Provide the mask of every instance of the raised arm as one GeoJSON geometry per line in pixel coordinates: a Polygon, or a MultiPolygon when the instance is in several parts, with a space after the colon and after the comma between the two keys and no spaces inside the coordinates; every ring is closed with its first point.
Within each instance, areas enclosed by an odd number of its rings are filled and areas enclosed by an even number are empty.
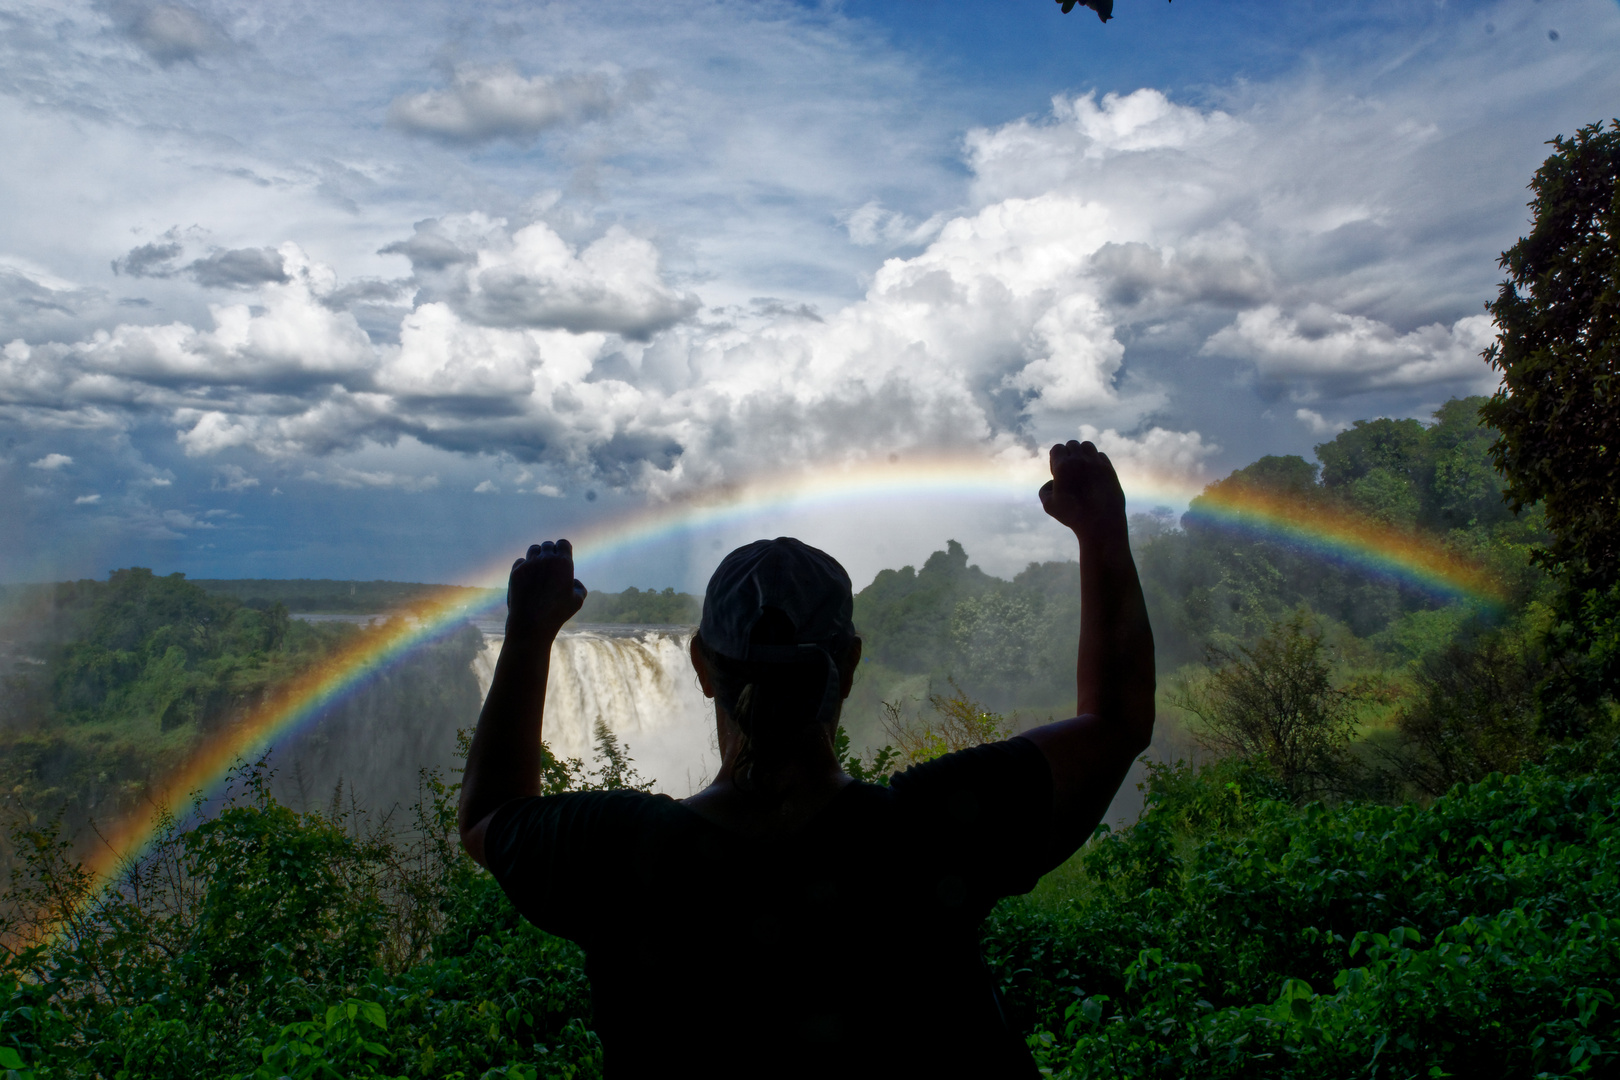
{"type": "Polygon", "coordinates": [[[551,646],[563,624],[581,608],[587,591],[573,576],[572,548],[567,539],[530,546],[527,557],[516,561],[509,579],[507,628],[491,685],[468,754],[457,812],[462,844],[475,861],[484,864],[483,838],[490,820],[500,807],[515,798],[539,794],[543,710],[551,646]]]}
{"type": "Polygon", "coordinates": [[[1054,445],[1049,457],[1053,479],[1038,492],[1045,512],[1075,532],[1080,548],[1081,626],[1077,662],[1077,717],[1024,732],[1047,757],[1054,780],[1054,839],[1066,851],[1071,851],[1091,836],[1133,762],[1151,742],[1155,710],[1155,675],[1152,634],[1128,539],[1124,495],[1110,461],[1089,442],[1054,445]]]}

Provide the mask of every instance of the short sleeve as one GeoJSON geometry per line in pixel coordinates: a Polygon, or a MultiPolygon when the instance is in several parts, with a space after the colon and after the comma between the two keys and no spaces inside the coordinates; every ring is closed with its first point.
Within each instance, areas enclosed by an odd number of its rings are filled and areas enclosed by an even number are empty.
{"type": "Polygon", "coordinates": [[[913,829],[919,830],[919,844],[940,861],[941,889],[961,888],[966,908],[985,911],[1000,898],[1029,891],[1051,867],[1053,790],[1050,767],[1041,751],[1028,739],[1016,738],[949,754],[893,776],[889,789],[913,829]]]}
{"type": "Polygon", "coordinates": [[[485,834],[485,864],[519,912],[546,931],[587,944],[594,925],[602,920],[608,902],[619,893],[615,872],[624,865],[621,854],[633,837],[648,796],[638,792],[581,792],[514,800],[498,810],[485,834]]]}

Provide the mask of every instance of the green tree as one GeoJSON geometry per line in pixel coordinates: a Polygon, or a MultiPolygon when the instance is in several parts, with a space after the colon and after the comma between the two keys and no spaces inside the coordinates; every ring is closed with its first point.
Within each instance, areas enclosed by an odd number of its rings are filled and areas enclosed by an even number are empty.
{"type": "Polygon", "coordinates": [[[1384,524],[1399,528],[1411,528],[1416,524],[1421,508],[1419,495],[1410,476],[1387,468],[1376,468],[1347,485],[1350,503],[1368,516],[1384,524]]]}
{"type": "Polygon", "coordinates": [[[1309,616],[1302,611],[1277,624],[1252,647],[1212,648],[1208,657],[1214,669],[1202,684],[1183,684],[1171,700],[1200,721],[1199,739],[1218,753],[1266,764],[1296,800],[1335,786],[1343,776],[1356,726],[1353,694],[1335,685],[1329,653],[1320,633],[1308,624],[1309,616]]]}
{"type": "Polygon", "coordinates": [[[1272,494],[1311,498],[1318,494],[1318,466],[1307,462],[1297,455],[1266,455],[1247,466],[1234,471],[1230,476],[1209,486],[1206,493],[1212,493],[1224,488],[1265,491],[1272,494]]]}
{"type": "Polygon", "coordinates": [[[1431,526],[1448,529],[1497,526],[1510,520],[1512,514],[1503,498],[1503,479],[1493,466],[1489,448],[1496,434],[1482,423],[1480,409],[1488,399],[1480,396],[1448,400],[1434,414],[1435,424],[1427,430],[1429,480],[1426,491],[1425,519],[1431,526]]]}
{"type": "Polygon", "coordinates": [[[1426,794],[1439,796],[1458,783],[1474,783],[1494,772],[1513,773],[1539,758],[1543,748],[1535,720],[1534,684],[1537,675],[1535,650],[1516,635],[1496,631],[1453,643],[1424,657],[1414,673],[1416,698],[1400,710],[1396,724],[1405,744],[1391,762],[1399,772],[1426,794]]]}
{"type": "Polygon", "coordinates": [[[908,565],[898,570],[883,570],[854,600],[854,621],[865,642],[865,654],[875,661],[903,671],[927,672],[936,670],[951,651],[951,616],[960,600],[980,595],[996,583],[977,566],[969,566],[967,553],[959,542],[949,539],[945,550],[934,552],[919,571],[908,565]]]}
{"type": "Polygon", "coordinates": [[[1420,468],[1424,454],[1426,430],[1417,419],[1381,419],[1359,420],[1331,441],[1315,447],[1316,455],[1322,463],[1322,482],[1328,488],[1354,483],[1377,469],[1408,478],[1420,468]]]}
{"type": "Polygon", "coordinates": [[[591,593],[573,621],[577,624],[592,623],[657,625],[696,625],[701,617],[701,598],[685,593],[677,593],[671,586],[659,591],[650,588],[644,591],[631,587],[618,594],[599,592],[591,593]]]}
{"type": "Polygon", "coordinates": [[[988,591],[980,597],[965,599],[958,603],[951,617],[951,633],[956,655],[956,673],[972,688],[1008,697],[1030,680],[1045,673],[1036,669],[1036,662],[1044,658],[1041,646],[1050,632],[1048,619],[1027,596],[988,591]]]}
{"type": "Polygon", "coordinates": [[[1567,568],[1585,585],[1609,585],[1620,576],[1620,300],[1620,120],[1604,131],[1599,123],[1578,130],[1574,138],[1551,140],[1555,150],[1532,180],[1534,221],[1530,235],[1521,239],[1500,258],[1508,276],[1490,309],[1499,329],[1499,338],[1484,355],[1502,373],[1503,385],[1481,412],[1500,435],[1492,448],[1497,466],[1508,479],[1507,496],[1515,509],[1541,501],[1554,539],[1549,555],[1556,565],[1567,568]]]}
{"type": "Polygon", "coordinates": [[[1620,600],[1620,120],[1580,128],[1572,138],[1559,137],[1532,182],[1532,231],[1504,253],[1499,264],[1508,272],[1496,300],[1488,305],[1499,329],[1498,340],[1483,354],[1502,374],[1502,386],[1481,413],[1500,434],[1491,450],[1507,482],[1506,494],[1515,511],[1539,501],[1554,539],[1542,557],[1565,581],[1559,623],[1552,636],[1554,669],[1542,692],[1544,719],[1556,735],[1580,735],[1612,708],[1620,672],[1620,600]]]}

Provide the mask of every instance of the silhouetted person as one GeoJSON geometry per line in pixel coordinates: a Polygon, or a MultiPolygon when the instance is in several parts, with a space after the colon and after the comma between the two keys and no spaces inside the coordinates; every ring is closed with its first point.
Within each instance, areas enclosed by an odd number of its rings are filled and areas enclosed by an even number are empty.
{"type": "Polygon", "coordinates": [[[727,555],[708,585],[691,659],[705,694],[714,699],[722,764],[712,785],[686,800],[623,790],[537,797],[544,695],[552,640],[584,601],[566,540],[535,545],[511,572],[507,635],[466,765],[459,820],[468,853],[491,870],[519,911],[539,926],[584,946],[607,1077],[1025,1077],[1037,1075],[1028,1052],[1006,1022],[979,949],[979,926],[998,898],[1027,891],[1091,835],[1136,756],[1150,741],[1154,712],[1152,637],[1127,539],[1124,498],[1111,464],[1088,443],[1071,442],[1051,449],[1052,480],[1039,491],[1044,509],[1079,538],[1082,605],[1076,717],[907,769],[885,787],[853,781],[839,766],[832,738],[860,656],[849,578],[833,558],[792,538],[756,542],[727,555]]]}

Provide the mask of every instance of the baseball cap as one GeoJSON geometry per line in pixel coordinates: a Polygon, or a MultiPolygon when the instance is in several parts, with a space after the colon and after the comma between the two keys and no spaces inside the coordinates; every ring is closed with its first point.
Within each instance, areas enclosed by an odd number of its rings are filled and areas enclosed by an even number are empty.
{"type": "Polygon", "coordinates": [[[830,721],[840,700],[837,658],[854,639],[852,586],[846,570],[828,554],[789,536],[771,540],[761,539],[730,552],[711,576],[705,594],[699,634],[707,646],[720,654],[743,662],[800,663],[824,657],[829,673],[828,687],[817,720],[830,721]],[[770,642],[753,640],[766,619],[773,631],[770,642]]]}

